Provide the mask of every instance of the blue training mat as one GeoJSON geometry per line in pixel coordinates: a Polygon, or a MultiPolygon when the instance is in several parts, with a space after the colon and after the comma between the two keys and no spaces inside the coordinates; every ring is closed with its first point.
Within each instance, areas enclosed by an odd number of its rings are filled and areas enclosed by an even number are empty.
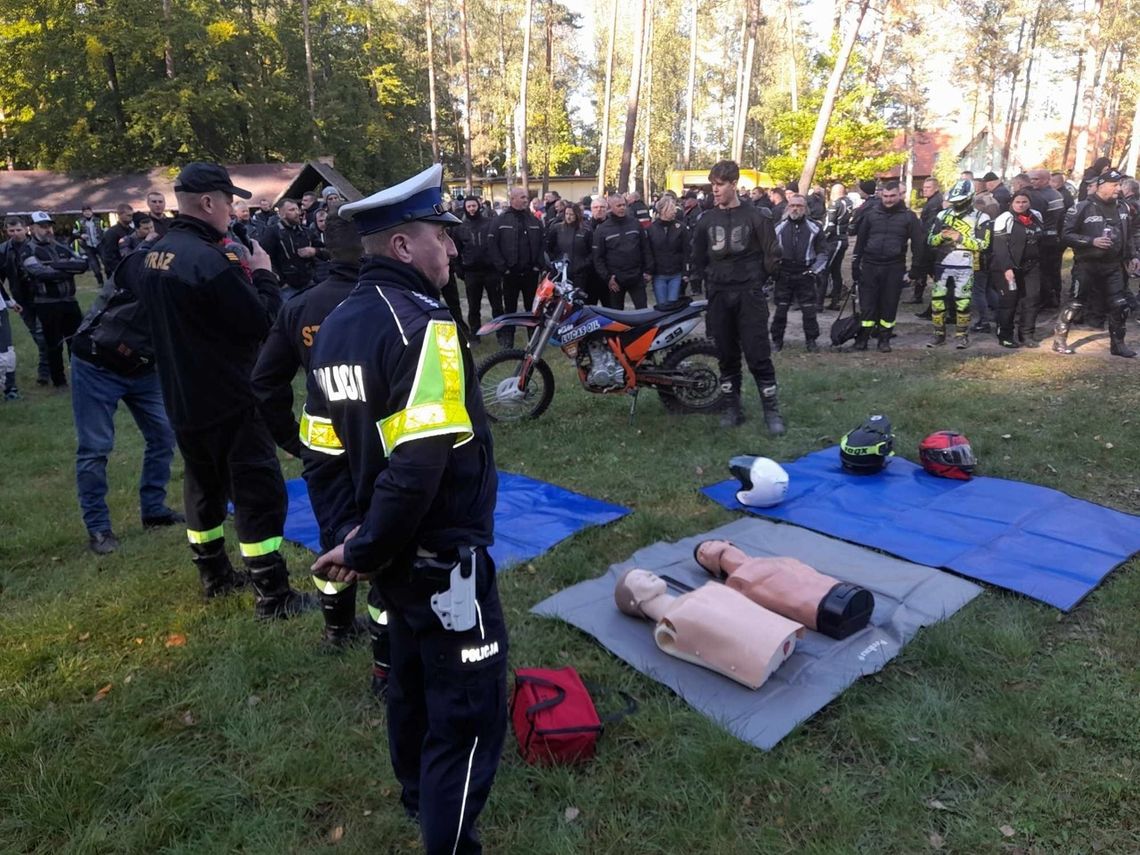
{"type": "Polygon", "coordinates": [[[881,474],[863,476],[846,473],[840,465],[837,445],[783,465],[790,477],[788,495],[782,504],[768,509],[744,507],[734,499],[739,483],[733,479],[704,488],[702,492],[724,507],[791,523],[934,567],[943,567],[967,577],[1012,590],[1067,611],[1094,589],[1110,571],[1140,550],[1140,517],[1103,507],[1042,486],[990,477],[961,481],[935,477],[907,460],[893,458],[881,474]]]}
{"type": "MultiPolygon", "coordinates": [[[[500,472],[495,517],[495,542],[489,551],[499,570],[540,555],[561,541],[586,528],[611,522],[628,514],[628,509],[573,492],[555,485],[513,473],[500,472]]],[[[284,530],[284,538],[320,553],[319,530],[303,479],[293,479],[286,483],[289,503],[284,530]]]]}

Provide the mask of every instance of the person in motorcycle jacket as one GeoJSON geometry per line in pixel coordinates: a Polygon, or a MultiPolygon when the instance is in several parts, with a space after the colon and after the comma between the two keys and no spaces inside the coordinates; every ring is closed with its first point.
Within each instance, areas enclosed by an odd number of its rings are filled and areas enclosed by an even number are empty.
{"type": "Polygon", "coordinates": [[[569,266],[568,272],[570,280],[575,287],[593,297],[600,296],[593,285],[592,232],[588,224],[584,221],[581,208],[576,204],[567,204],[563,210],[561,221],[555,223],[548,232],[545,240],[547,255],[552,261],[565,258],[569,266]]]}
{"type": "Polygon", "coordinates": [[[1019,191],[1010,198],[1010,209],[999,215],[994,223],[991,268],[1000,287],[1000,299],[997,314],[997,338],[1003,347],[1038,347],[1036,336],[1036,322],[1039,310],[1041,284],[1039,262],[1039,252],[1044,233],[1044,223],[1039,213],[1031,208],[1030,193],[1019,191]],[[1017,338],[1013,337],[1015,316],[1018,320],[1017,338]]]}
{"type": "Polygon", "coordinates": [[[709,174],[716,206],[701,216],[694,230],[692,248],[692,274],[694,283],[703,283],[709,296],[707,327],[717,346],[722,388],[727,395],[727,404],[721,419],[721,427],[738,426],[745,420],[741,405],[741,350],[759,389],[766,427],[772,435],[783,435],[785,427],[778,405],[776,372],[771,357],[768,329],[768,308],[763,286],[765,279],[778,269],[780,253],[771,213],[763,208],[741,205],[737,191],[739,168],[735,162],[726,160],[715,164],[709,174]]]}
{"type": "Polygon", "coordinates": [[[493,218],[485,212],[480,197],[468,195],[463,202],[463,220],[451,232],[457,251],[457,273],[464,283],[468,307],[467,320],[470,331],[475,334],[481,325],[481,311],[484,291],[487,297],[494,318],[504,313],[499,274],[496,270],[488,248],[489,236],[493,218]]]}
{"type": "Polygon", "coordinates": [[[927,240],[935,252],[935,273],[931,299],[933,335],[928,347],[944,345],[946,338],[945,318],[947,301],[952,290],[956,314],[955,346],[960,349],[968,348],[971,298],[976,273],[980,268],[980,255],[988,249],[990,241],[989,216],[974,207],[974,185],[968,178],[955,183],[946,195],[948,206],[936,216],[927,240]]]}
{"type": "Polygon", "coordinates": [[[775,310],[771,324],[772,348],[778,352],[783,348],[788,311],[794,300],[801,308],[806,350],[813,353],[819,349],[816,341],[820,332],[817,316],[816,295],[816,281],[828,262],[828,249],[824,229],[821,225],[807,216],[807,201],[802,195],[794,194],[788,198],[785,218],[775,226],[775,234],[780,247],[779,272],[775,288],[775,310]]]}
{"type": "Polygon", "coordinates": [[[1062,244],[1074,248],[1073,293],[1058,318],[1052,350],[1062,354],[1071,354],[1075,351],[1068,345],[1067,336],[1074,317],[1082,308],[1089,292],[1099,287],[1106,296],[1111,355],[1132,359],[1136,354],[1125,342],[1126,322],[1131,310],[1125,288],[1125,269],[1132,273],[1140,272],[1140,248],[1127,205],[1116,197],[1123,176],[1115,170],[1109,170],[1096,177],[1094,190],[1066,213],[1062,229],[1062,244]]]}

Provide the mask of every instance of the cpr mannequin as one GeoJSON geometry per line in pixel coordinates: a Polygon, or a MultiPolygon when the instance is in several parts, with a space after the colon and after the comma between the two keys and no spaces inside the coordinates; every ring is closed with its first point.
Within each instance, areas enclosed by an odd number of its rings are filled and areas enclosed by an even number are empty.
{"type": "Polygon", "coordinates": [[[728,541],[709,540],[699,543],[694,553],[697,562],[716,578],[725,580],[728,587],[743,594],[750,600],[833,638],[842,639],[865,627],[869,622],[874,606],[874,594],[856,585],[843,582],[819,572],[797,559],[786,557],[751,557],[728,541]]]}
{"type": "Polygon", "coordinates": [[[676,596],[670,593],[664,580],[647,570],[632,569],[620,579],[615,589],[615,603],[624,614],[655,621],[654,639],[662,651],[677,658],[705,667],[753,689],[759,688],[794,651],[796,638],[802,636],[803,626],[763,608],[727,586],[710,584],[676,596]]]}

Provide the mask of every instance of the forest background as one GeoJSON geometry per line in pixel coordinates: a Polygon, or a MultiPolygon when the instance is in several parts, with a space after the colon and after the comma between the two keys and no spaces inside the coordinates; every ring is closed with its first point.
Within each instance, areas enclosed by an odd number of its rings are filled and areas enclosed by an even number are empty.
{"type": "MultiPolygon", "coordinates": [[[[821,147],[816,180],[853,180],[910,162],[918,132],[948,128],[955,148],[987,129],[996,148],[991,167],[1009,173],[1032,157],[1079,172],[1101,153],[1135,170],[1140,82],[1140,0],[964,0],[953,5],[923,0],[645,0],[562,3],[549,0],[188,0],[0,0],[0,166],[101,175],[204,159],[228,162],[296,161],[331,154],[339,170],[364,189],[391,183],[439,158],[453,178],[524,173],[536,190],[547,175],[597,174],[601,158],[607,187],[616,185],[624,169],[629,186],[660,188],[667,170],[688,164],[701,169],[728,155],[783,180],[800,176],[829,79],[847,36],[857,31],[821,147]]],[[[943,156],[935,172],[954,175],[956,159],[943,156]]]]}

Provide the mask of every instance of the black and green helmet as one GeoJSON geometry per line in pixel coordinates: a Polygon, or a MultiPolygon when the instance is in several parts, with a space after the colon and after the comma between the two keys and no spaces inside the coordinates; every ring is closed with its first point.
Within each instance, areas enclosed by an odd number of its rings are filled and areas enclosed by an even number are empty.
{"type": "Polygon", "coordinates": [[[855,474],[873,474],[881,471],[893,453],[894,438],[890,421],[886,416],[877,414],[869,416],[863,424],[844,435],[840,442],[840,459],[844,469],[855,474]]]}

